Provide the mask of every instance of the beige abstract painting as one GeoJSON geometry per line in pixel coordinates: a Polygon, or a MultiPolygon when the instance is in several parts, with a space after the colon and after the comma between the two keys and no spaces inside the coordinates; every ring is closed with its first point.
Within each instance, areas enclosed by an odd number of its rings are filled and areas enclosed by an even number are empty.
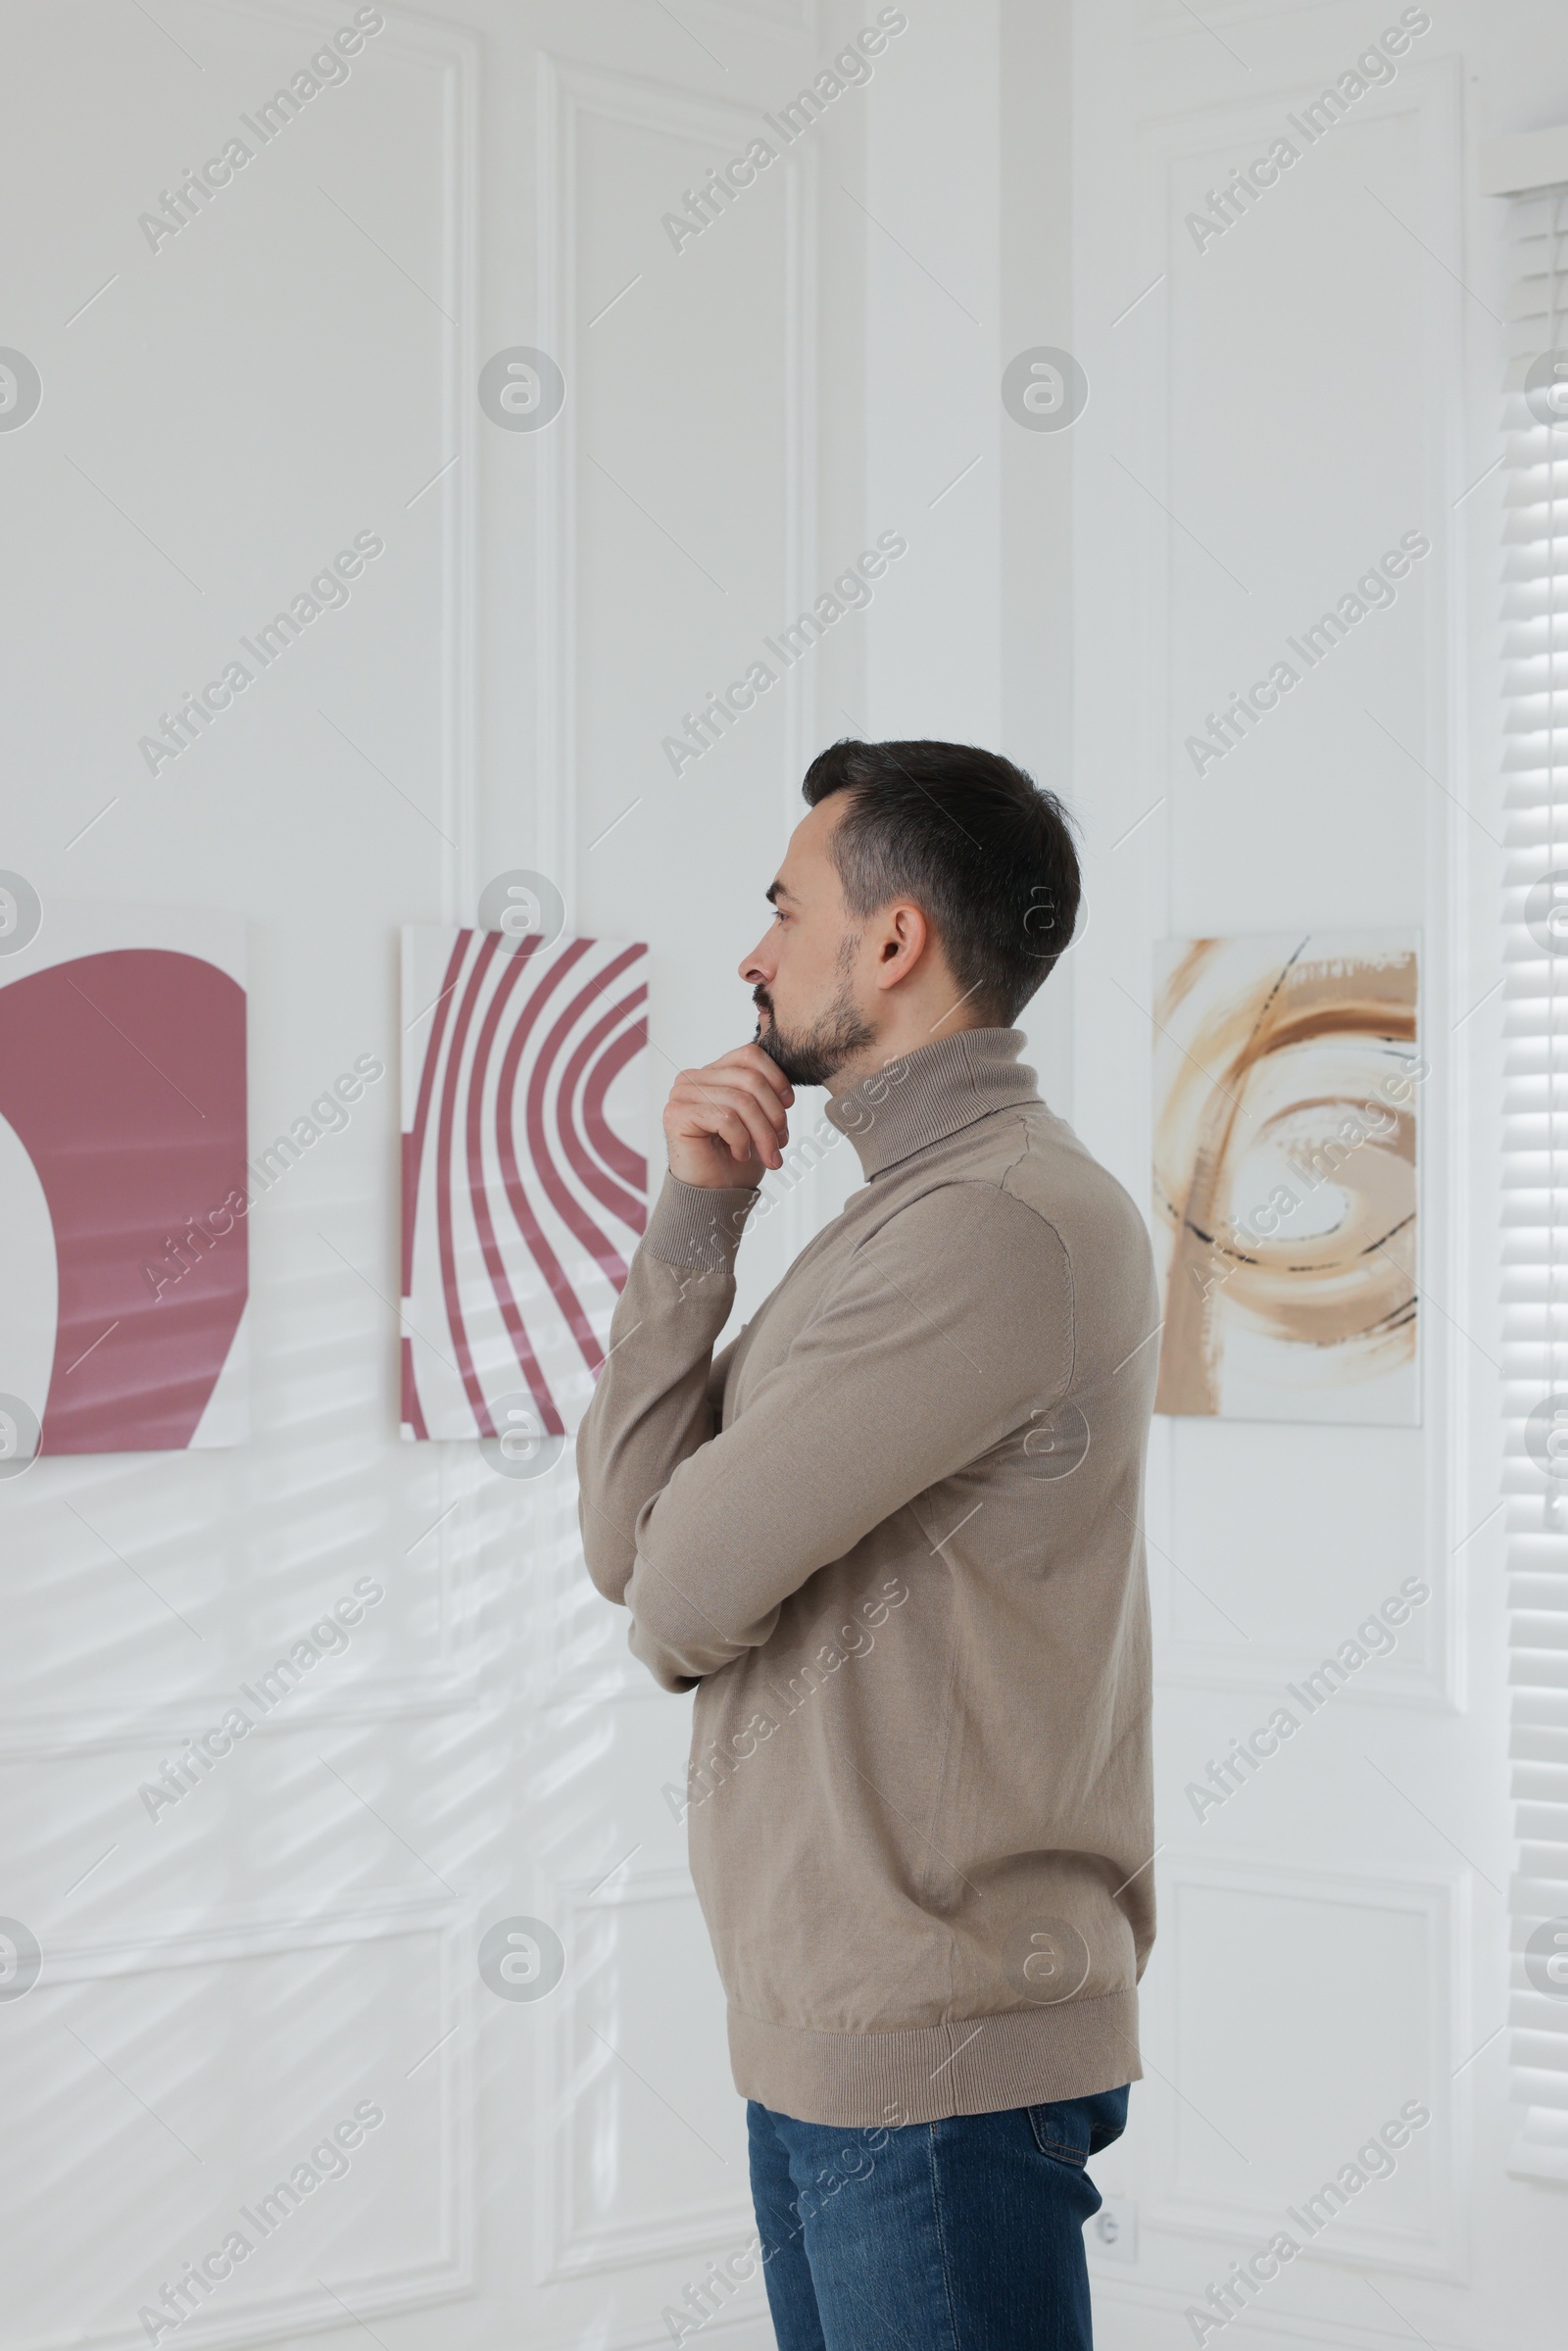
{"type": "Polygon", "coordinates": [[[1417,1344],[1417,1121],[1427,1067],[1418,1051],[1418,947],[1410,933],[1329,933],[1166,941],[1155,950],[1153,1157],[1155,1238],[1164,1316],[1156,1409],[1169,1415],[1366,1424],[1415,1424],[1421,1415],[1417,1344]]]}

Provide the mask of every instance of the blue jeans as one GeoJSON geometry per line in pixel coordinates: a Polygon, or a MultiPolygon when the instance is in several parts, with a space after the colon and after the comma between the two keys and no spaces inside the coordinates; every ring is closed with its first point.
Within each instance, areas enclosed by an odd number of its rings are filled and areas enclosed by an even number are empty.
{"type": "Polygon", "coordinates": [[[769,2302],[779,2351],[1092,2351],[1092,2326],[1083,2229],[1102,2201],[1084,2168],[1086,2157],[1113,2141],[1125,2128],[1129,2090],[1126,2086],[1085,2098],[880,2130],[839,2129],[802,2123],[751,2100],[748,2109],[751,2178],[769,2302]]]}

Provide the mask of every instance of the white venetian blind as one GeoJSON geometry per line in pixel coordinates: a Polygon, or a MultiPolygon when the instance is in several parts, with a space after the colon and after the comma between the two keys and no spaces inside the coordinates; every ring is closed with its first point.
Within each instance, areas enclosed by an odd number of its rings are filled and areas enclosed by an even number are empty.
{"type": "Polygon", "coordinates": [[[1568,186],[1518,196],[1511,205],[1514,268],[1510,306],[1511,362],[1506,381],[1504,617],[1506,975],[1504,1364],[1507,1419],[1505,1480],[1511,1612],[1512,1755],[1518,1863],[1514,1878],[1510,2013],[1514,2094],[1525,2110],[1510,2169],[1568,2181],[1568,1980],[1558,1987],[1539,1944],[1548,1922],[1568,1915],[1568,372],[1556,422],[1549,393],[1532,386],[1547,354],[1568,351],[1568,186]]]}

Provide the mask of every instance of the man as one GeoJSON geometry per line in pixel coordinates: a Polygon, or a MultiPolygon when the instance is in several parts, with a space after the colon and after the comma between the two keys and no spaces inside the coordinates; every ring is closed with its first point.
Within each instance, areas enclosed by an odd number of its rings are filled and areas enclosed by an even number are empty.
{"type": "Polygon", "coordinates": [[[1000,756],[940,742],[841,743],[812,762],[763,939],[740,967],[759,1010],[757,1039],[675,1082],[663,1118],[670,1168],[615,1315],[610,1356],[578,1442],[585,1557],[599,1591],[630,1610],[630,1646],[665,1690],[697,1691],[688,1818],[692,1868],[727,1993],[733,2075],[749,2105],[753,2185],[767,2287],[780,2351],[1074,2351],[1092,2340],[1081,2226],[1100,2205],[1083,2161],[1121,2132],[1137,2062],[1135,1990],[1152,1936],[1149,1629],[1141,1529],[1143,1465],[1155,1373],[1157,1309],[1149,1239],[1133,1202],[1039,1098],[1013,1023],[1074,933],[1079,867],[1060,805],[1000,756]],[[780,1167],[797,1085],[830,1087],[826,1116],[852,1139],[866,1180],[716,1361],[743,1226],[766,1171],[780,1167]]]}

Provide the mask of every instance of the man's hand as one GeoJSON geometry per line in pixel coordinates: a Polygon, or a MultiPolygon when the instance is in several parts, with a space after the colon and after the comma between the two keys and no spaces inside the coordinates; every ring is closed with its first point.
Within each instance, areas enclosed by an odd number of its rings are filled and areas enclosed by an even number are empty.
{"type": "Polygon", "coordinates": [[[760,1185],[766,1168],[779,1168],[788,1135],[786,1111],[794,1101],[793,1089],[775,1062],[755,1042],[729,1052],[705,1068],[679,1073],[662,1115],[670,1169],[678,1179],[692,1185],[714,1189],[760,1185]]]}

